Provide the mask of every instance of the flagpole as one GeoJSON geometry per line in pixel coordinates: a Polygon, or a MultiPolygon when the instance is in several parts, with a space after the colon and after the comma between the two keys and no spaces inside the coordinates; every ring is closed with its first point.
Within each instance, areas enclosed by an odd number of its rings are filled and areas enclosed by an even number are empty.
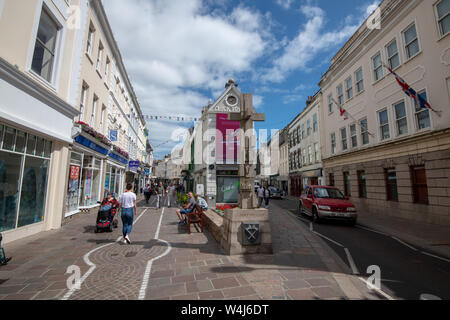
{"type": "MultiPolygon", "coordinates": [[[[344,112],[344,116],[347,115],[355,122],[359,125],[360,128],[364,128],[363,127],[358,120],[355,119],[349,112],[344,109],[343,108],[344,112]]],[[[332,96],[332,101],[337,105],[339,109],[342,109],[342,105],[340,106],[339,107],[339,103],[336,102],[332,96]]],[[[367,130],[367,133],[374,138],[375,138],[375,135],[370,132],[366,126],[365,130],[367,130]]]]}

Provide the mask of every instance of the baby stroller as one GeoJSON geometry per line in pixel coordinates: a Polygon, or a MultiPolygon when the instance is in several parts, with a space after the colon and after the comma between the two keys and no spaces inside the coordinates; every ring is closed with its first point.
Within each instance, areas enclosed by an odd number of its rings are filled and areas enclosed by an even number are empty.
{"type": "Polygon", "coordinates": [[[0,266],[6,265],[11,259],[12,258],[7,258],[4,250],[1,245],[2,238],[2,234],[0,232],[0,266]]]}
{"type": "Polygon", "coordinates": [[[112,232],[113,228],[117,228],[118,226],[118,222],[115,218],[117,208],[112,205],[113,204],[107,204],[105,205],[101,205],[101,206],[99,210],[97,218],[96,225],[95,233],[102,231],[112,232]]]}

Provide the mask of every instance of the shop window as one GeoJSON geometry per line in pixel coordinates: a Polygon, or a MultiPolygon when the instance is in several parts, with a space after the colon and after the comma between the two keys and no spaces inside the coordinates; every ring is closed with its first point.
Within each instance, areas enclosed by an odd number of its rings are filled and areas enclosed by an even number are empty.
{"type": "Polygon", "coordinates": [[[217,203],[238,203],[239,199],[239,177],[217,177],[217,203]]]}
{"type": "Polygon", "coordinates": [[[361,198],[367,198],[366,185],[366,176],[365,171],[358,171],[357,174],[358,178],[359,196],[361,198]]]}
{"type": "Polygon", "coordinates": [[[9,127],[6,127],[4,134],[4,138],[3,145],[2,149],[10,151],[13,151],[14,149],[16,134],[17,130],[9,127]]]}
{"type": "Polygon", "coordinates": [[[398,201],[397,180],[396,173],[395,169],[385,169],[385,180],[386,186],[387,200],[390,201],[398,201]]]}
{"type": "Polygon", "coordinates": [[[71,153],[69,172],[69,178],[67,194],[66,199],[66,213],[74,212],[74,211],[78,210],[79,202],[79,191],[80,187],[81,173],[82,155],[74,152],[71,153]]]}
{"type": "Polygon", "coordinates": [[[25,163],[22,186],[21,193],[19,214],[18,215],[18,227],[29,225],[43,221],[45,214],[45,206],[48,174],[49,168],[49,160],[31,157],[27,157],[25,163]]]}
{"type": "Polygon", "coordinates": [[[412,184],[413,193],[413,197],[414,203],[427,204],[429,203],[428,198],[428,192],[426,175],[425,166],[416,166],[414,167],[410,167],[412,184]]]}
{"type": "Polygon", "coordinates": [[[21,156],[16,154],[0,151],[0,228],[0,232],[12,229],[14,229],[16,225],[16,221],[18,201],[18,196],[20,179],[21,165],[21,156]]]}

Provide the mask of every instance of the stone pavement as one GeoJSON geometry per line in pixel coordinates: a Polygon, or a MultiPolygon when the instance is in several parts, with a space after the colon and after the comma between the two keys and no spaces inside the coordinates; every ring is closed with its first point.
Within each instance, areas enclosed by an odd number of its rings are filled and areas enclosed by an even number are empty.
{"type": "Polygon", "coordinates": [[[146,204],[141,202],[135,225],[131,235],[132,245],[125,245],[118,242],[121,232],[121,225],[112,233],[94,234],[95,215],[82,215],[59,230],[44,233],[8,244],[5,249],[8,255],[14,257],[10,264],[0,268],[0,299],[18,299],[45,300],[49,299],[104,300],[137,300],[142,288],[143,298],[151,300],[164,299],[188,300],[225,299],[268,299],[273,300],[334,299],[377,299],[359,282],[350,276],[321,238],[313,234],[291,215],[272,204],[270,209],[274,255],[226,256],[211,235],[206,230],[204,234],[194,231],[188,236],[186,226],[178,227],[174,208],[155,209],[142,207],[146,204]],[[85,277],[80,290],[69,291],[66,282],[70,275],[65,272],[71,264],[81,267],[81,276],[85,277]],[[151,271],[144,281],[146,270],[151,271]],[[147,268],[151,259],[151,269],[147,268]],[[159,240],[155,238],[159,231],[159,240]]]}

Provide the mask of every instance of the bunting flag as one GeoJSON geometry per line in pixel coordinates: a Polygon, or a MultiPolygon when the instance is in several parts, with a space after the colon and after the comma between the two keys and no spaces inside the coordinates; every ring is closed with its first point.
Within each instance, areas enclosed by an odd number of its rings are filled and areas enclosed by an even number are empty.
{"type": "Polygon", "coordinates": [[[144,119],[149,120],[161,120],[183,122],[196,122],[200,120],[200,118],[194,117],[182,117],[172,116],[152,115],[146,115],[145,114],[144,119]]]}
{"type": "Polygon", "coordinates": [[[435,110],[434,110],[426,99],[415,91],[414,89],[409,86],[409,84],[389,67],[387,65],[383,64],[384,67],[388,69],[390,73],[394,75],[397,82],[400,86],[406,95],[413,99],[414,101],[415,106],[416,110],[422,109],[427,109],[431,110],[436,113],[440,118],[441,114],[441,111],[435,110]]]}

